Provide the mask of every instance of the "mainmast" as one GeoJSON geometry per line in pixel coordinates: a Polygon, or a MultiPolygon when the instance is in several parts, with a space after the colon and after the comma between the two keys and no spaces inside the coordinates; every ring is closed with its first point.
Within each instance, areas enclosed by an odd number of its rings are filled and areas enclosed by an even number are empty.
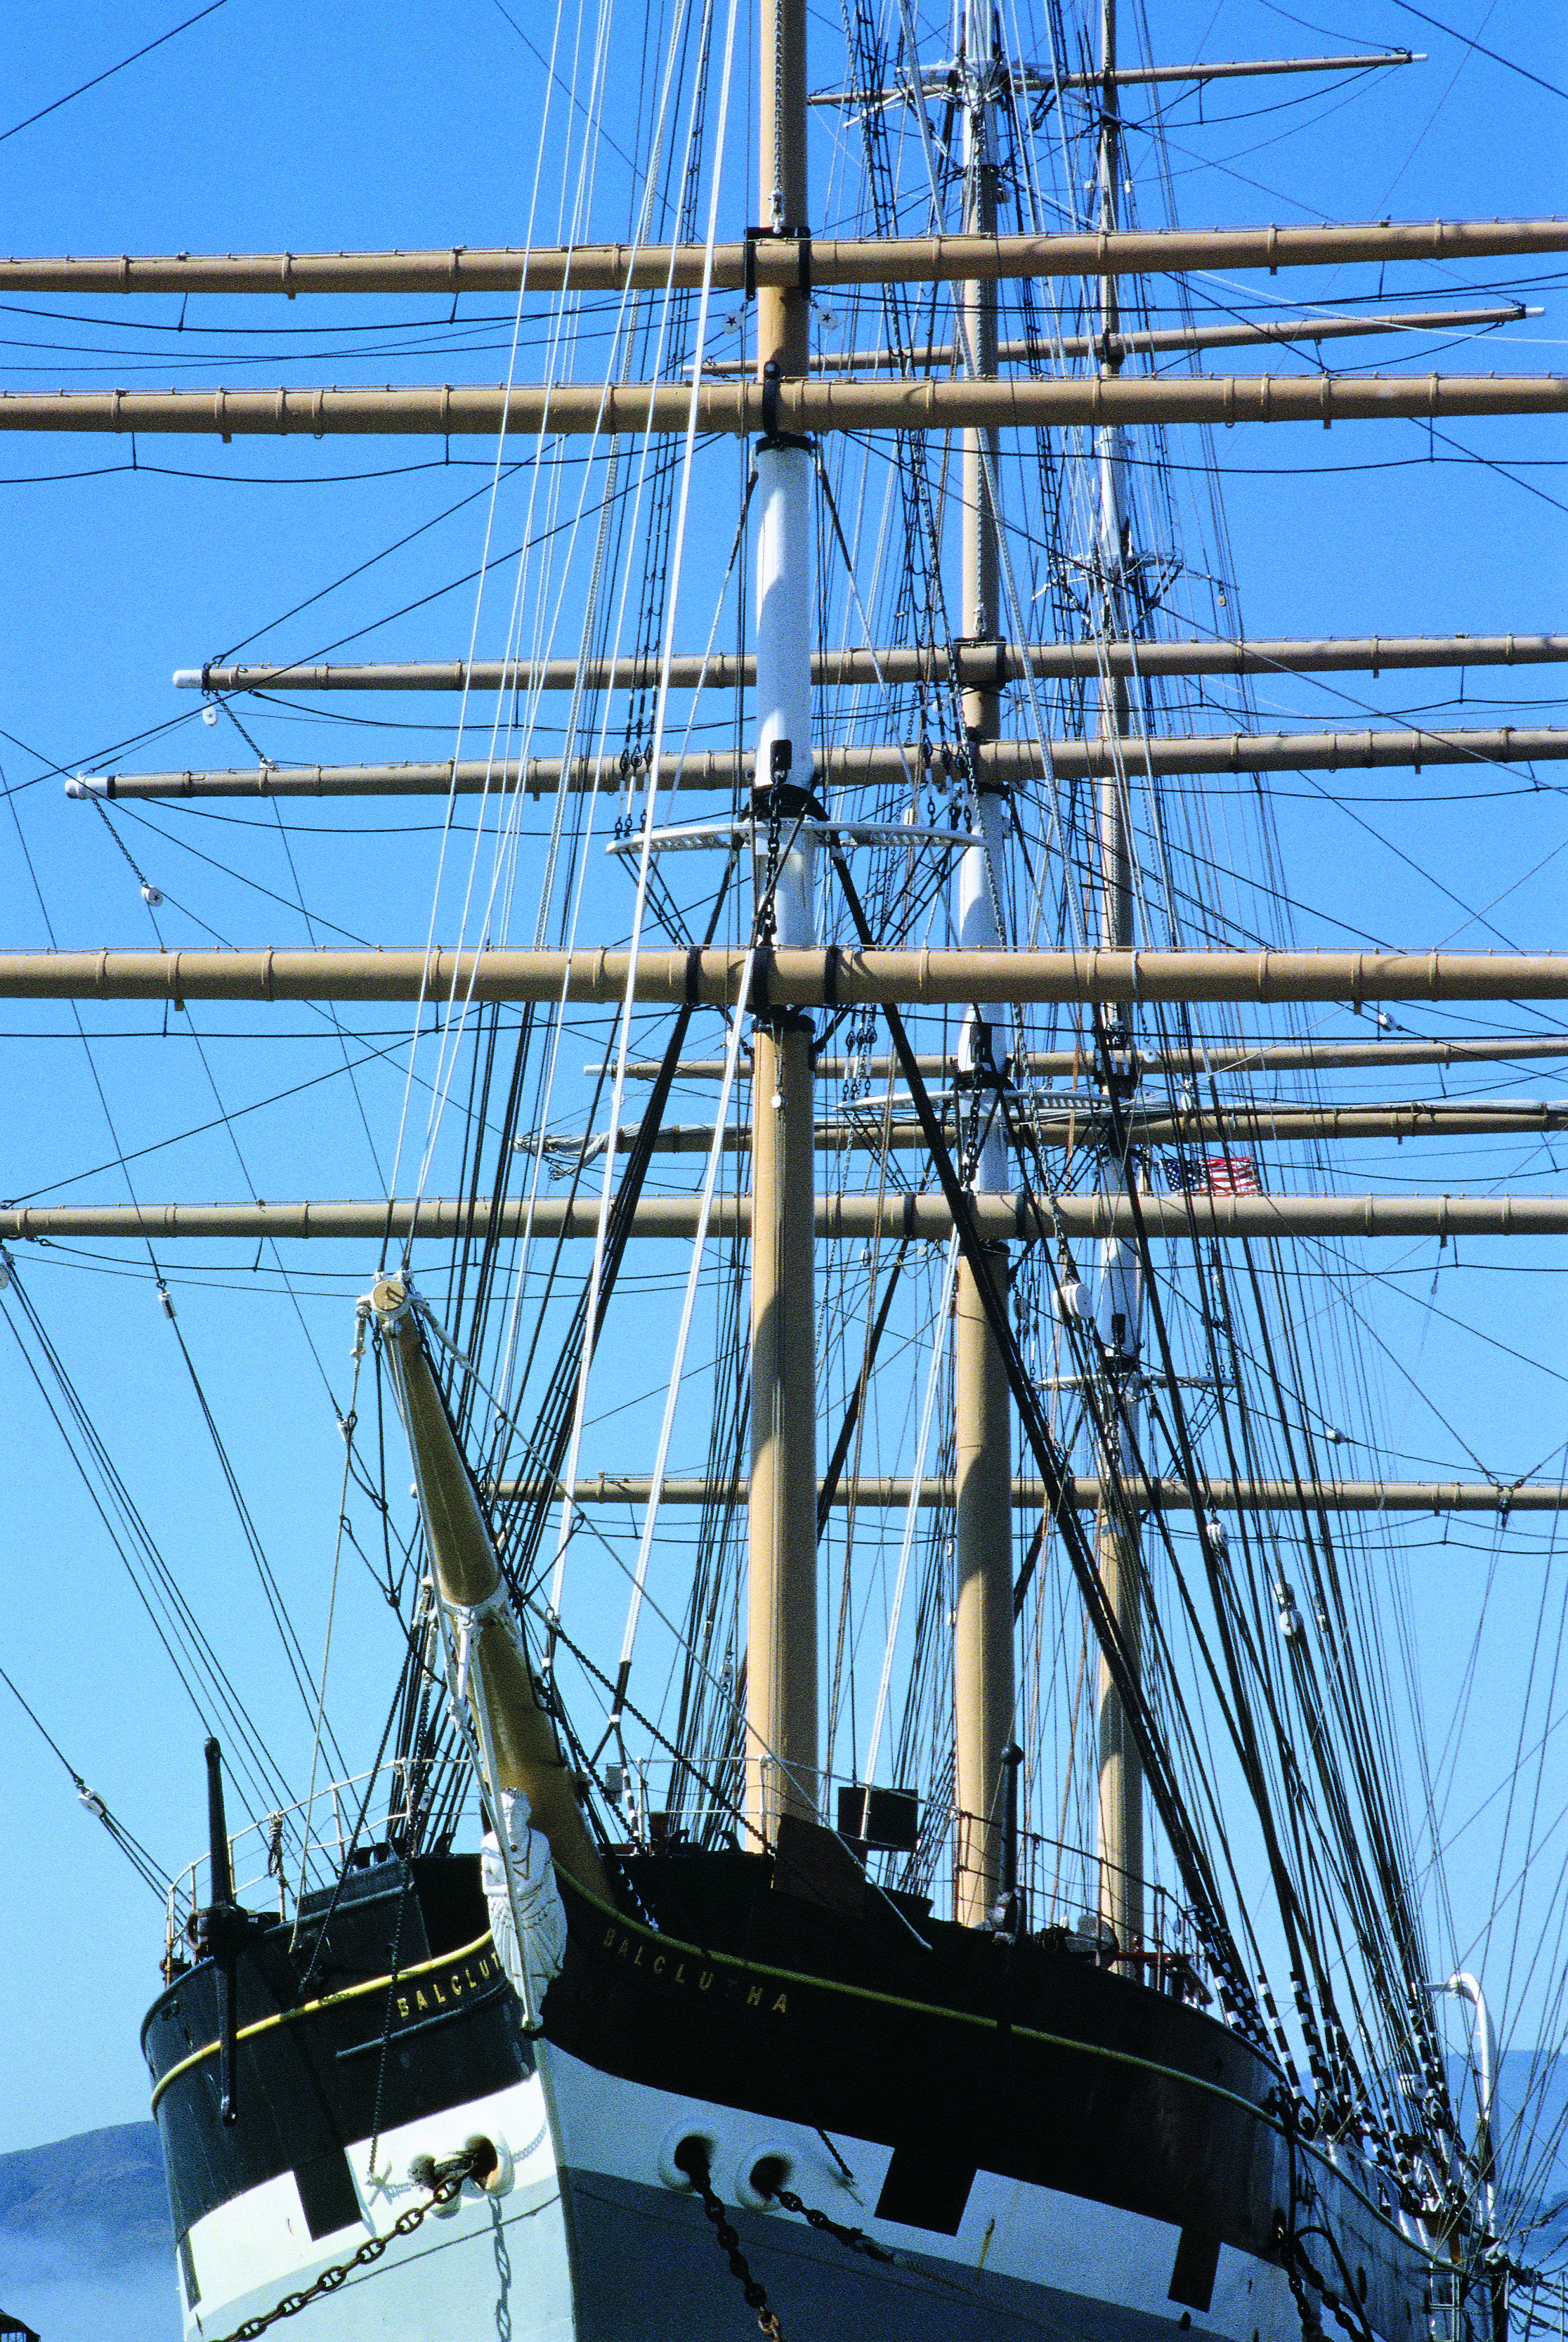
{"type": "MultiPolygon", "coordinates": [[[[1006,1372],[984,1311],[975,1270],[962,1257],[956,1267],[954,1339],[956,1567],[954,1668],[955,1785],[954,1916],[960,1923],[979,1927],[991,1916],[1004,1887],[1002,1757],[1012,1738],[1014,1696],[1012,1594],[1012,1423],[1006,1372]]],[[[997,477],[997,434],[972,427],[964,433],[962,454],[962,632],[971,641],[1000,637],[997,519],[990,500],[997,477]]],[[[993,91],[993,0],[966,0],[964,29],[964,230],[993,237],[998,222],[993,91]]],[[[1010,1051],[1007,1015],[999,1006],[966,1013],[959,1048],[959,1076],[982,1140],[969,1182],[975,1192],[1000,1192],[1007,1186],[1007,1158],[998,1096],[1010,1051]]],[[[974,839],[959,860],[956,923],[961,948],[994,948],[1002,945],[999,889],[1007,817],[1003,791],[975,785],[972,807],[974,839]]],[[[964,285],[959,303],[964,365],[974,376],[994,377],[997,366],[996,285],[985,280],[964,285]]],[[[970,687],[964,695],[964,721],[972,748],[997,739],[1000,697],[995,687],[970,687]]],[[[987,1269],[1000,1290],[1008,1285],[1008,1247],[1001,1243],[987,1248],[987,1269]]],[[[961,1149],[967,1168],[973,1140],[961,1149]]]]}
{"type": "MultiPolygon", "coordinates": [[[[782,1813],[814,1817],[817,1808],[816,1494],[814,1348],[813,1020],[803,1011],[768,1010],[755,1018],[753,1059],[752,1431],[746,1710],[746,1810],[751,1827],[771,1845],[782,1813]]],[[[800,816],[811,802],[811,565],[809,535],[814,455],[807,440],[778,431],[767,392],[807,374],[810,305],[801,269],[794,283],[759,285],[757,362],[767,425],[756,446],[756,759],[753,796],[756,903],[764,939],[784,947],[814,941],[814,858],[810,843],[794,844],[800,816]]],[[[804,0],[761,0],[760,216],[772,237],[803,239],[807,230],[804,0]]]]}
{"type": "MultiPolygon", "coordinates": [[[[1136,1947],[1144,1933],[1143,1778],[1121,1696],[1102,1655],[1098,1702],[1098,1841],[1101,1914],[1124,1947],[1136,1947]]],[[[1128,1238],[1109,1237],[1101,1246],[1099,1324],[1103,1361],[1103,1418],[1108,1426],[1101,1458],[1102,1484],[1107,1494],[1135,1472],[1137,1430],[1133,1379],[1139,1357],[1142,1283],[1136,1247],[1128,1238]]],[[[1122,432],[1113,424],[1097,433],[1099,634],[1103,644],[1125,636],[1128,530],[1124,511],[1122,432]]],[[[1130,948],[1134,932],[1126,775],[1113,770],[1099,785],[1099,943],[1130,948]]],[[[1104,1500],[1098,1518],[1097,1567],[1126,1649],[1135,1667],[1142,1638],[1137,1528],[1128,1508],[1104,1500]]],[[[1116,57],[1116,0],[1101,0],[1101,103],[1097,160],[1098,227],[1103,235],[1117,229],[1122,165],[1116,57]]],[[[1114,376],[1121,367],[1119,280],[1108,273],[1099,280],[1101,375],[1114,376]]],[[[1098,730],[1106,738],[1124,740],[1129,728],[1126,677],[1106,664],[1098,686],[1098,730]]],[[[1129,1044],[1133,1011],[1123,1011],[1129,1044]]],[[[1128,1177],[1138,1177],[1135,1159],[1125,1166],[1128,1177]]],[[[1115,1077],[1108,1061],[1102,1076],[1115,1077]]]]}

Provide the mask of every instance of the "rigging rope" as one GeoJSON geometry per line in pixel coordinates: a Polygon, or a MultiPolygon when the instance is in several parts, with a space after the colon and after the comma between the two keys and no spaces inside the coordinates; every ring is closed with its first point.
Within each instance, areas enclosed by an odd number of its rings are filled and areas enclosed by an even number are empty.
{"type": "Polygon", "coordinates": [[[169,1877],[130,1831],[114,1815],[101,1797],[75,1769],[4,1667],[0,1667],[0,1677],[69,1776],[76,1790],[79,1803],[101,1822],[110,1837],[160,1901],[166,1899],[170,1887],[169,1877]]]}

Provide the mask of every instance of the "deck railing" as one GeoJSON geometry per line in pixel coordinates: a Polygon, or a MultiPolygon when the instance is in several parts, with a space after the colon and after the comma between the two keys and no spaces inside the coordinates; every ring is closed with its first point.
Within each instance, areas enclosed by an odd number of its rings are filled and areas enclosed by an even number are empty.
{"type": "MultiPolygon", "coordinates": [[[[401,1842],[416,1817],[441,1805],[457,1770],[467,1771],[466,1760],[445,1759],[434,1766],[396,1758],[367,1771],[324,1785],[311,1797],[250,1820],[229,1837],[230,1862],[235,1902],[254,1911],[275,1909],[281,1922],[293,1922],[300,1896],[331,1887],[350,1858],[368,1864],[376,1849],[401,1842]]],[[[166,1907],[165,1974],[189,1957],[195,1914],[211,1901],[210,1856],[203,1854],[171,1881],[166,1907]]]]}

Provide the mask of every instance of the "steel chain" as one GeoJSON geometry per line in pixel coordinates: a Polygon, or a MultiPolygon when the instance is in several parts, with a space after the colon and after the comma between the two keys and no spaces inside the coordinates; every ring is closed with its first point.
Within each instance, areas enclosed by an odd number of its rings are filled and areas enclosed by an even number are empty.
{"type": "MultiPolygon", "coordinates": [[[[1294,2297],[1307,2342],[1314,2342],[1325,2333],[1323,2324],[1307,2289],[1313,2287],[1341,2328],[1355,2342],[1371,2342],[1371,2327],[1355,2304],[1331,2286],[1314,2265],[1300,2236],[1279,2213],[1276,2217],[1276,2238],[1283,2257],[1286,2276],[1294,2297]]],[[[1320,2229],[1335,2252],[1333,2238],[1320,2229]]]]}
{"type": "Polygon", "coordinates": [[[1323,2342],[1323,2329],[1321,2318],[1308,2294],[1299,2265],[1297,2248],[1284,2216],[1282,2212],[1276,2215],[1275,2241],[1281,2252],[1288,2284],[1298,2312],[1304,2342],[1323,2342]]]}
{"type": "Polygon", "coordinates": [[[739,2235],[729,2219],[724,2206],[712,2187],[705,2148],[694,2140],[691,2152],[684,2157],[680,2149],[676,2149],[676,2166],[685,2173],[702,2199],[704,2212],[713,2227],[717,2243],[725,2255],[731,2270],[742,2287],[746,2304],[756,2312],[758,2327],[774,2342],[784,2342],[783,2329],[776,2313],[770,2307],[765,2290],[756,2279],[740,2247],[739,2235]]]}
{"type": "Polygon", "coordinates": [[[385,2236],[369,2237],[346,2262],[330,2267],[307,2288],[285,2296],[269,2312],[246,2320],[219,2342],[253,2342],[281,2318],[295,2316],[313,2301],[338,2289],[356,2269],[375,2264],[395,2240],[414,2233],[427,2216],[456,2197],[469,2173],[463,2170],[451,2173],[437,2184],[427,2201],[403,2213],[385,2236]]]}
{"type": "Polygon", "coordinates": [[[897,2265],[897,2255],[879,2245],[860,2229],[837,2223],[821,2209],[806,2205],[797,2194],[781,2186],[771,2191],[774,2199],[786,2210],[804,2217],[815,2229],[832,2236],[845,2247],[881,2263],[897,2265]]]}
{"type": "Polygon", "coordinates": [[[767,839],[764,908],[757,921],[758,941],[764,945],[773,943],[777,928],[776,895],[781,856],[783,815],[777,780],[770,781],[767,802],[767,839]]]}

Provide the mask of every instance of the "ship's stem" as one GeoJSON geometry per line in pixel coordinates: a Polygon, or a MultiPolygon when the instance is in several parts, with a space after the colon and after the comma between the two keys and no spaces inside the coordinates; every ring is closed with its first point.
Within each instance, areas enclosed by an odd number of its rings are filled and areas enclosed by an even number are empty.
{"type": "MultiPolygon", "coordinates": [[[[962,1257],[956,1270],[954,1356],[956,1507],[954,1916],[962,1925],[983,1925],[996,1906],[1003,1884],[1003,1751],[1012,1743],[1014,1693],[1012,1596],[1012,1423],[1006,1373],[984,1311],[974,1266],[962,1257]]],[[[970,639],[991,639],[1000,632],[997,537],[990,491],[998,477],[996,435],[970,428],[963,437],[963,634],[970,639]]],[[[996,230],[996,169],[991,105],[993,0],[966,0],[965,229],[991,236],[996,230]]],[[[972,948],[995,947],[1002,940],[997,912],[1006,803],[998,792],[984,791],[974,806],[976,836],[958,867],[958,927],[961,942],[972,948]]],[[[1007,1025],[1000,1009],[965,1016],[959,1056],[984,1136],[971,1184],[978,1190],[1005,1188],[1007,1164],[994,1091],[1007,1053],[1007,1025]]],[[[996,289],[993,282],[971,282],[960,296],[964,363],[978,376],[996,374],[996,289]]],[[[1000,727],[996,689],[971,687],[963,699],[966,731],[974,745],[995,740],[1000,727]]],[[[1002,1243],[990,1249],[987,1265],[994,1282],[1005,1291],[1009,1252],[1002,1243]]]]}
{"type": "MultiPolygon", "coordinates": [[[[753,1071],[752,1483],[749,1525],[746,1795],[748,1820],[764,1843],[773,1843],[782,1813],[814,1817],[817,1809],[816,1494],[814,1347],[813,1023],[805,1014],[775,1012],[757,1018],[753,1071]]],[[[811,850],[791,846],[800,810],[811,785],[811,450],[805,443],[769,432],[756,445],[756,904],[777,945],[814,940],[814,877],[811,850]]],[[[804,0],[762,0],[759,219],[778,235],[803,233],[806,225],[804,0]]],[[[809,347],[809,295],[796,285],[764,285],[758,292],[758,372],[764,386],[805,375],[809,347]]]]}
{"type": "MultiPolygon", "coordinates": [[[[1124,1947],[1137,1947],[1144,1934],[1143,1780],[1122,1698],[1102,1656],[1098,1711],[1100,1912],[1124,1947]]],[[[1100,783],[1098,824],[1101,861],[1100,942],[1130,947],[1134,928],[1125,776],[1112,772],[1100,783]]],[[[1121,431],[1112,425],[1098,434],[1100,570],[1104,638],[1125,635],[1126,545],[1121,431]]],[[[1141,1279],[1135,1248],[1124,1238],[1109,1238],[1101,1247],[1101,1331],[1111,1376],[1124,1376],[1136,1365],[1140,1336],[1141,1279]]],[[[1126,1648],[1135,1666],[1142,1636],[1137,1533],[1125,1508],[1104,1506],[1099,1516],[1097,1566],[1126,1648]]],[[[1116,0],[1101,0],[1101,66],[1104,78],[1098,154],[1099,227],[1103,233],[1117,229],[1122,163],[1116,75],[1116,0]]],[[[1107,1388],[1105,1413],[1114,1426],[1102,1462],[1102,1482],[1108,1488],[1134,1465],[1136,1433],[1132,1396],[1107,1388]]],[[[1106,274],[1099,284],[1103,373],[1120,370],[1118,279],[1106,274]]],[[[1119,739],[1128,729],[1128,690],[1124,676],[1104,672],[1099,689],[1099,730],[1119,739]]]]}

